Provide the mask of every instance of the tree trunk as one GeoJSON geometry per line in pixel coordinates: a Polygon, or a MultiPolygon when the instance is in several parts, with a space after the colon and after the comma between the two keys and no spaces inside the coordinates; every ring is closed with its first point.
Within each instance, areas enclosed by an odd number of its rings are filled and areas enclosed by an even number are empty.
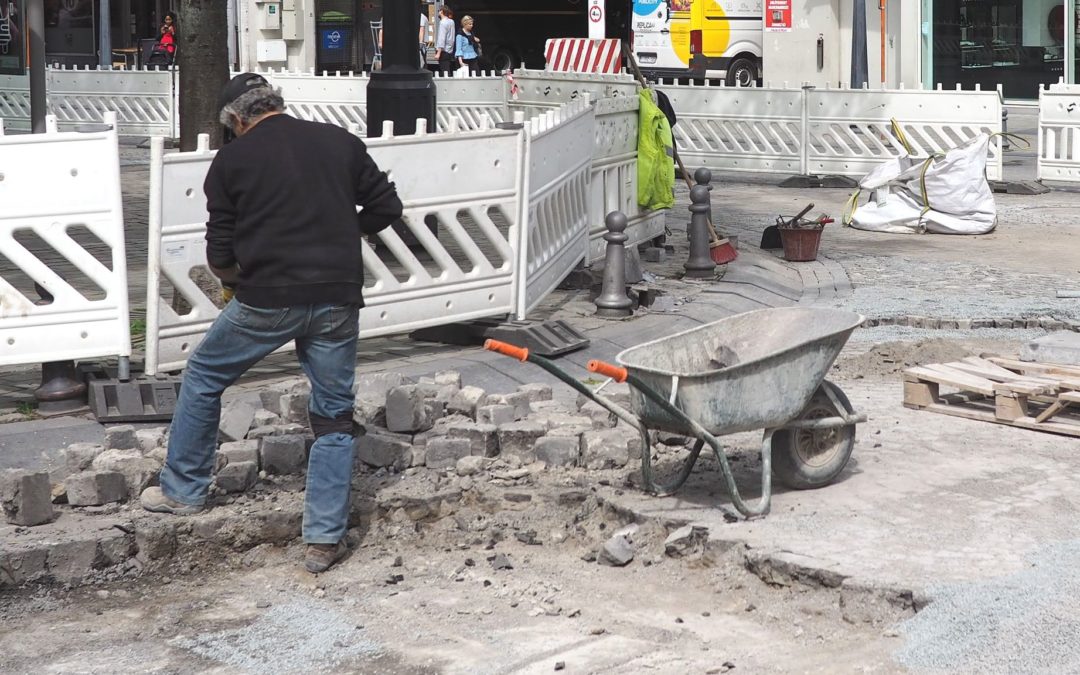
{"type": "MultiPolygon", "coordinates": [[[[221,147],[223,130],[219,122],[218,100],[221,91],[229,79],[229,65],[227,31],[227,2],[223,0],[180,0],[177,21],[177,45],[176,62],[179,80],[180,151],[191,151],[197,149],[197,140],[200,133],[209,133],[212,148],[221,147]]],[[[197,268],[193,278],[205,294],[219,304],[219,284],[206,268],[197,268]]],[[[173,291],[172,308],[180,314],[191,312],[191,304],[177,291],[173,291]]]]}
{"type": "Polygon", "coordinates": [[[200,133],[210,134],[212,148],[220,147],[222,140],[222,128],[219,122],[218,100],[220,92],[229,79],[229,65],[227,31],[227,3],[223,0],[181,0],[179,6],[176,62],[179,72],[180,150],[191,151],[197,148],[197,138],[200,133]]]}

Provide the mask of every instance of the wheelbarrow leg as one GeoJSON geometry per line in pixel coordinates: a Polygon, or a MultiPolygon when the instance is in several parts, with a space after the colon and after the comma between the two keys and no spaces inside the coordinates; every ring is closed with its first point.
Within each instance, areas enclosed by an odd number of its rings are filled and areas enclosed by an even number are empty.
{"type": "Polygon", "coordinates": [[[728,459],[721,446],[719,440],[695,420],[689,417],[665,398],[653,391],[646,383],[631,375],[626,378],[629,383],[691,431],[693,436],[706,443],[712,448],[715,457],[721,468],[728,493],[736,509],[746,517],[765,515],[769,512],[772,486],[772,438],[775,430],[766,430],[762,448],[762,494],[757,503],[752,505],[743,500],[734,479],[728,459]]]}
{"type": "Polygon", "coordinates": [[[642,428],[641,432],[643,448],[642,453],[642,474],[643,486],[646,491],[660,497],[665,497],[674,494],[688,479],[705,444],[704,440],[697,440],[689,456],[684,462],[676,478],[669,482],[662,484],[657,482],[654,478],[651,462],[651,449],[648,437],[648,429],[642,428]]]}

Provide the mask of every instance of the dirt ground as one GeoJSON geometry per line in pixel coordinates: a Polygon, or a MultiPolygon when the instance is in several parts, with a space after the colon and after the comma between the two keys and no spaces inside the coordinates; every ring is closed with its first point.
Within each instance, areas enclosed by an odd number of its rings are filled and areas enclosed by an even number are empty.
{"type": "Polygon", "coordinates": [[[889,625],[909,613],[902,610],[851,623],[832,589],[770,586],[745,568],[740,550],[700,549],[680,559],[664,555],[664,528],[646,523],[631,536],[639,550],[633,563],[620,569],[585,560],[624,520],[598,503],[590,487],[544,485],[529,502],[482,502],[418,530],[411,522],[385,522],[364,533],[352,532],[357,547],[345,563],[318,578],[299,569],[302,546],[262,546],[242,554],[187,555],[165,574],[134,583],[105,585],[68,592],[56,589],[7,596],[1,613],[0,668],[4,672],[93,673],[118,672],[168,673],[285,672],[441,673],[644,672],[894,672],[889,655],[898,640],[889,625]],[[505,556],[513,569],[494,569],[496,555],[505,556]]]}
{"type": "MultiPolygon", "coordinates": [[[[331,572],[317,577],[301,570],[302,545],[263,545],[245,552],[188,551],[147,579],[76,589],[36,589],[0,596],[0,671],[63,673],[136,672],[151,673],[304,672],[425,673],[659,672],[672,673],[774,672],[778,673],[905,672],[892,656],[903,644],[898,624],[914,614],[914,607],[871,599],[811,579],[787,580],[775,569],[748,565],[748,549],[718,531],[710,532],[710,543],[677,558],[665,554],[663,541],[675,523],[659,517],[634,526],[634,517],[600,495],[634,495],[635,468],[599,473],[573,470],[546,474],[527,490],[500,491],[477,485],[452,513],[417,524],[401,512],[350,533],[354,553],[331,572]],[[624,568],[595,563],[595,553],[612,534],[629,525],[636,558],[624,568]]],[[[864,381],[878,388],[895,383],[900,366],[1008,347],[984,340],[965,343],[931,341],[848,348],[832,376],[846,386],[864,381]]],[[[854,473],[869,472],[877,444],[864,442],[881,431],[873,421],[861,430],[854,473]]],[[[736,448],[743,486],[752,486],[755,456],[751,441],[736,448]]],[[[692,481],[720,492],[715,465],[704,459],[692,481]]],[[[661,469],[669,472],[683,455],[682,448],[663,448],[661,469]]],[[[926,428],[949,428],[951,419],[924,413],[926,428]]],[[[455,480],[426,477],[433,492],[455,480]]],[[[814,493],[805,493],[802,508],[811,508],[814,493]]],[[[879,405],[899,407],[899,399],[890,397],[879,405]]]]}
{"type": "MultiPolygon", "coordinates": [[[[921,591],[943,581],[979,582],[1023,569],[1028,554],[1046,542],[1072,540],[1079,494],[1070,479],[1080,468],[1076,440],[904,409],[899,374],[906,367],[988,352],[1013,355],[1027,336],[933,331],[858,332],[830,374],[871,419],[859,428],[854,460],[835,485],[813,492],[778,491],[769,517],[748,522],[728,517],[714,461],[703,458],[684,495],[665,500],[643,495],[634,484],[635,467],[610,472],[550,471],[521,489],[505,490],[476,479],[451,511],[417,522],[401,511],[349,535],[354,549],[348,560],[318,578],[300,570],[303,545],[265,546],[242,552],[213,549],[183,552],[168,567],[144,578],[75,589],[51,587],[0,593],[0,673],[548,673],[908,673],[897,654],[906,647],[904,625],[932,599],[921,591]],[[709,542],[680,557],[667,556],[663,542],[670,529],[708,518],[709,542]],[[634,522],[635,559],[624,568],[599,565],[594,556],[608,538],[634,522]]],[[[874,235],[836,228],[827,232],[822,248],[851,271],[856,289],[877,286],[918,289],[929,278],[955,283],[956,298],[964,294],[964,274],[952,274],[952,265],[989,265],[1009,278],[1011,296],[1051,295],[1076,277],[1076,228],[1061,226],[1080,198],[1067,192],[1036,198],[998,196],[1002,224],[993,235],[969,238],[874,235]]],[[[722,184],[717,194],[738,194],[716,221],[742,237],[807,197],[767,186],[722,184]]],[[[731,439],[739,486],[756,496],[758,434],[731,439]]],[[[837,216],[847,192],[823,190],[809,197],[837,216]]],[[[670,472],[687,451],[676,447],[661,450],[662,469],[670,472]]],[[[452,475],[430,489],[462,484],[452,475]]],[[[974,671],[961,659],[953,670],[974,671]]],[[[414,473],[403,480],[434,480],[414,473]]]]}

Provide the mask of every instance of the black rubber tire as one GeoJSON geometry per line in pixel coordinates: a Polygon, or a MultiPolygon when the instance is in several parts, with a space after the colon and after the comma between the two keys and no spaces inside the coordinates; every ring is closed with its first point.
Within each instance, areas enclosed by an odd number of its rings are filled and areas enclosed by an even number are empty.
{"type": "Polygon", "coordinates": [[[490,56],[490,61],[492,69],[497,73],[501,73],[507,70],[515,70],[520,64],[520,60],[517,55],[512,51],[503,47],[497,47],[490,56]]]}
{"type": "MultiPolygon", "coordinates": [[[[773,476],[782,484],[789,488],[802,490],[822,487],[832,482],[843,471],[851,456],[855,440],[856,425],[852,425],[826,430],[778,430],[773,434],[772,449],[773,476]]],[[[824,390],[828,387],[849,414],[854,412],[849,400],[839,387],[828,381],[824,381],[798,419],[830,417],[838,414],[824,390]]]]}
{"type": "Polygon", "coordinates": [[[727,86],[737,86],[747,87],[754,86],[757,82],[758,78],[757,67],[753,60],[745,57],[740,57],[731,62],[725,74],[725,82],[727,86]]]}

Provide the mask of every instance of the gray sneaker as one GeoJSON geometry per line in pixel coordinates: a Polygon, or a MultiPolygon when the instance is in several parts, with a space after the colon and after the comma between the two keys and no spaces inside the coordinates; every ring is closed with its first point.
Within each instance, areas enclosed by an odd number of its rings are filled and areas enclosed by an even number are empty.
{"type": "Polygon", "coordinates": [[[347,555],[349,548],[343,539],[336,544],[309,544],[306,551],[304,565],[306,570],[316,574],[324,572],[347,555]]]}
{"type": "Polygon", "coordinates": [[[147,511],[159,513],[166,513],[176,515],[193,515],[204,511],[204,505],[188,505],[173,500],[164,495],[160,487],[148,487],[142,493],[140,499],[141,506],[147,511]]]}

